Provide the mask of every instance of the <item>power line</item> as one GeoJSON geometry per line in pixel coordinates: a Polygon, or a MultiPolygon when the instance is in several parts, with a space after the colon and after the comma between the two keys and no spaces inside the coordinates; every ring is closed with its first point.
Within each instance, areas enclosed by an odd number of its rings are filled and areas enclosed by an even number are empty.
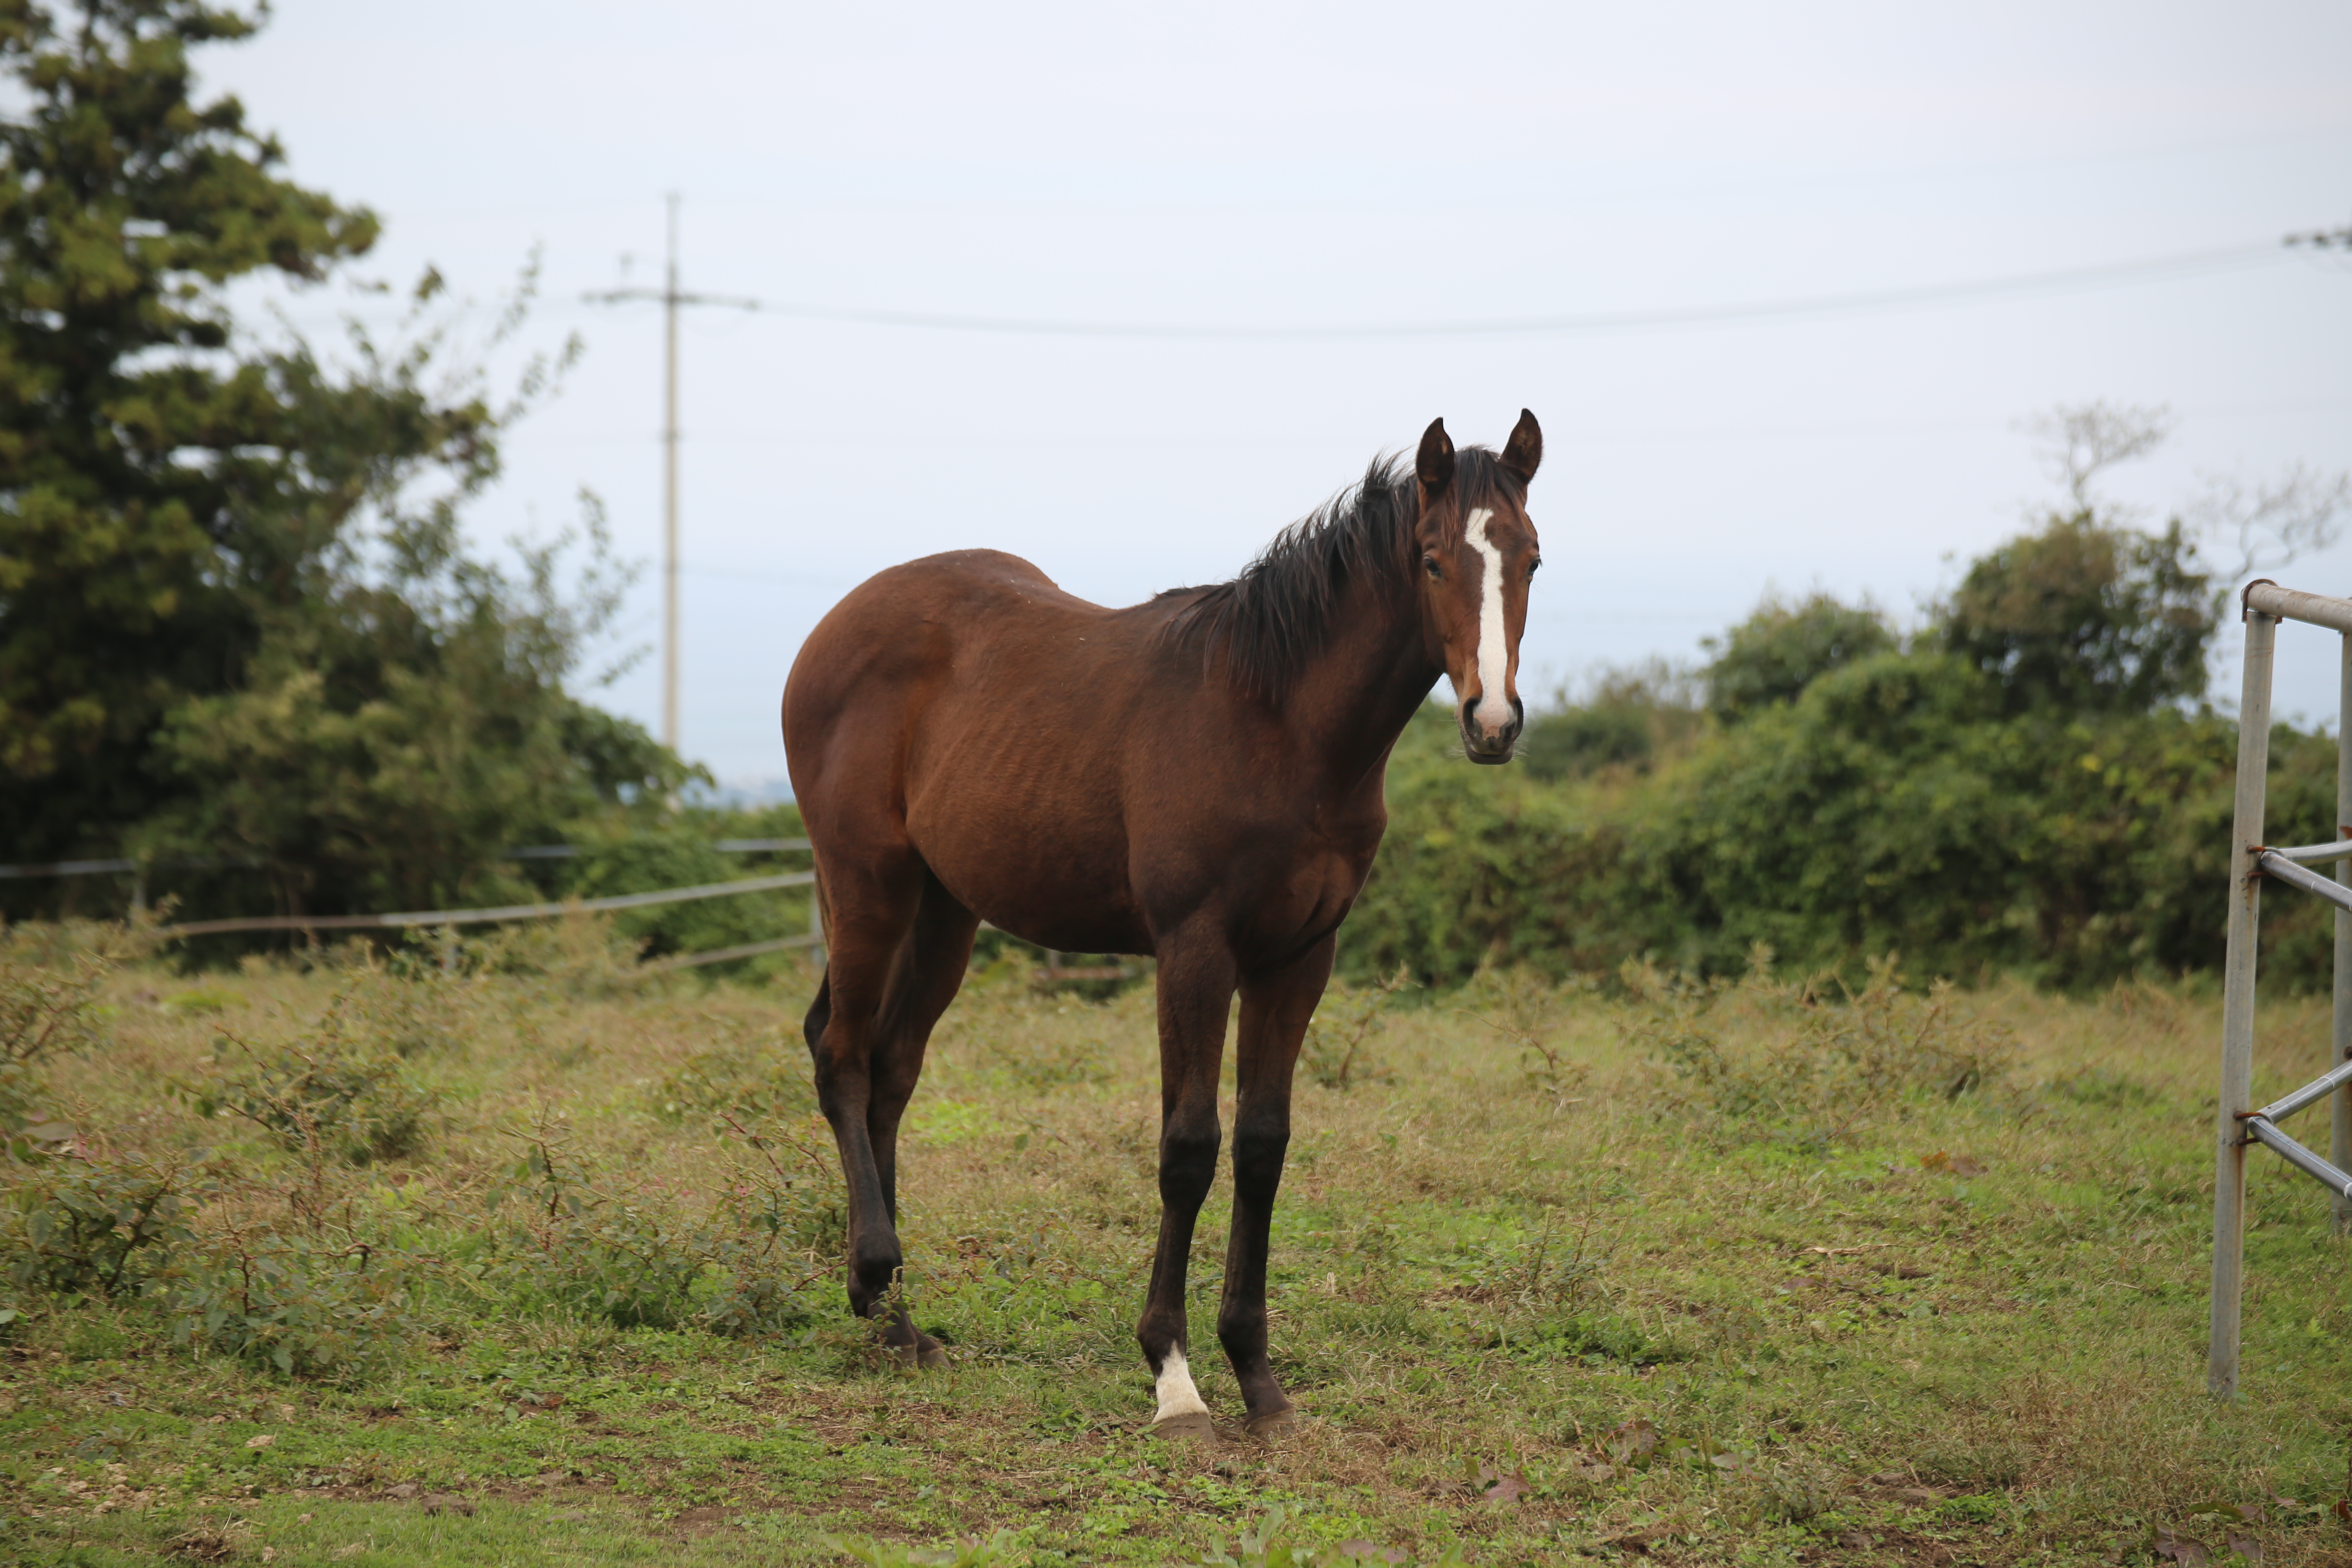
{"type": "MultiPolygon", "coordinates": [[[[1814,319],[2086,291],[2111,286],[2156,282],[2241,270],[2289,259],[2297,250],[2335,248],[2345,242],[2331,231],[2291,234],[2279,244],[2250,244],[2089,267],[1824,295],[1622,311],[1448,321],[1289,325],[1081,321],[907,310],[679,293],[678,303],[723,305],[780,318],[850,324],[1012,335],[1175,341],[1330,341],[1620,332],[1814,319]]],[[[616,289],[586,295],[583,303],[665,301],[665,290],[616,289]]],[[[289,316],[293,325],[332,325],[368,313],[354,310],[331,317],[289,316]]],[[[565,302],[552,301],[540,308],[561,313],[565,302]]]]}
{"type": "MultiPolygon", "coordinates": [[[[1353,451],[1362,446],[1359,437],[1309,432],[1236,436],[1222,432],[1106,436],[986,431],[964,437],[799,430],[793,434],[722,429],[697,436],[704,446],[753,446],[814,450],[887,448],[894,451],[1021,448],[1062,451],[1343,448],[1353,451]]],[[[1944,418],[1890,421],[1842,421],[1804,424],[1574,428],[1547,437],[1556,446],[1589,448],[1651,442],[1717,442],[1816,438],[1853,436],[1901,436],[2012,429],[2015,420],[2011,416],[1958,416],[1944,418]]],[[[2352,398],[2333,396],[2184,406],[2174,411],[2186,419],[2227,418],[2352,408],[2352,398]]],[[[504,438],[516,446],[607,447],[648,438],[636,431],[589,430],[551,435],[527,429],[504,438]]]]}
{"type": "MultiPolygon", "coordinates": [[[[2195,276],[2277,262],[2286,255],[2281,245],[2246,245],[2103,266],[1847,293],[1707,306],[1513,319],[1301,326],[1064,321],[881,310],[795,302],[765,302],[757,307],[767,314],[866,325],[1023,335],[1179,340],[1291,341],[1587,333],[1814,318],[1944,303],[2077,291],[2109,285],[2195,276]]],[[[2309,243],[2298,236],[2286,243],[2309,243]]]]}

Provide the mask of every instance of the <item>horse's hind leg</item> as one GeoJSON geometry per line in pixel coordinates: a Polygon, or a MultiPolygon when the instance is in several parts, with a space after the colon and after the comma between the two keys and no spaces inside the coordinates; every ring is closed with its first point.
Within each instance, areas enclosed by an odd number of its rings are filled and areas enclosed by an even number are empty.
{"type": "MultiPolygon", "coordinates": [[[[894,1228],[897,1220],[896,1157],[899,1121],[919,1080],[932,1029],[959,990],[967,969],[978,920],[927,872],[915,921],[901,943],[872,1033],[869,1058],[871,1088],[866,1123],[886,1210],[894,1228]]],[[[881,1331],[883,1342],[925,1365],[943,1364],[945,1357],[937,1342],[917,1331],[902,1304],[894,1300],[887,1307],[881,1331]]]]}
{"type": "Polygon", "coordinates": [[[826,906],[829,948],[825,978],[806,1022],[820,1109],[833,1130],[840,1157],[848,1208],[847,1288],[852,1311],[864,1318],[887,1310],[902,1261],[890,1200],[869,1128],[876,1100],[874,1065],[877,1025],[889,994],[892,973],[915,926],[927,870],[903,844],[895,852],[846,856],[841,868],[827,866],[820,888],[826,906]]]}

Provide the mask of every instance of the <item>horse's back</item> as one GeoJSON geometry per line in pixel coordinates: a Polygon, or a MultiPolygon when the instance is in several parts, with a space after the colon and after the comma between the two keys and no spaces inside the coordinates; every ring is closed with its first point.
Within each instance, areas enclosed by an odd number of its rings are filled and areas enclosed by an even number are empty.
{"type": "Polygon", "coordinates": [[[1004,552],[973,549],[931,556],[887,569],[854,589],[822,619],[804,643],[786,681],[782,718],[788,760],[797,778],[801,763],[824,749],[844,723],[861,714],[866,725],[887,715],[907,715],[922,707],[956,671],[987,657],[991,643],[1042,614],[1096,608],[1066,594],[1034,564],[1004,552]]]}
{"type": "Polygon", "coordinates": [[[1120,800],[1129,697],[1154,663],[1148,624],[1068,595],[1026,560],[978,549],[925,558],[879,574],[844,598],[806,641],[785,687],[784,737],[796,795],[822,858],[906,847],[962,900],[1012,930],[1037,923],[1028,910],[1058,887],[1064,907],[1106,906],[1125,946],[1131,920],[1120,800]],[[1007,879],[1005,865],[1025,868],[1007,879]]]}

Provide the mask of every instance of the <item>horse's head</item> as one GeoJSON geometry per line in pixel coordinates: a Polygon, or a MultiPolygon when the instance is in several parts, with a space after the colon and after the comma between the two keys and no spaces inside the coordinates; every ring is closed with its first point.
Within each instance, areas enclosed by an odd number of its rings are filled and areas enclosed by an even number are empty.
{"type": "Polygon", "coordinates": [[[1525,507],[1527,489],[1541,459],[1541,435],[1534,416],[1524,410],[1505,448],[1497,458],[1475,449],[1460,463],[1441,418],[1433,422],[1423,437],[1415,461],[1421,506],[1413,539],[1424,640],[1431,658],[1447,673],[1457,698],[1456,716],[1466,753],[1473,762],[1495,765],[1509,760],[1523,725],[1523,710],[1514,686],[1530,581],[1540,561],[1538,535],[1525,507]]]}

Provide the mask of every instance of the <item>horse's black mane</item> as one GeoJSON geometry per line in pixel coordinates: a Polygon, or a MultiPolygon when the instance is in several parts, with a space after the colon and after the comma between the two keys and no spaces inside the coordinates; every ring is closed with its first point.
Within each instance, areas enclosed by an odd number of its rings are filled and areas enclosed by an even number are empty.
{"type": "MultiPolygon", "coordinates": [[[[1214,585],[1171,589],[1156,596],[1155,603],[1186,597],[1161,634],[1173,647],[1200,650],[1205,659],[1222,651],[1230,678],[1245,690],[1276,702],[1286,697],[1313,657],[1328,643],[1344,588],[1351,581],[1396,574],[1410,582],[1412,532],[1418,515],[1418,487],[1411,459],[1393,454],[1373,459],[1362,479],[1283,531],[1234,580],[1214,585]]],[[[1458,531],[1465,510],[1520,489],[1489,448],[1472,447],[1457,449],[1446,510],[1449,531],[1458,531]]]]}

